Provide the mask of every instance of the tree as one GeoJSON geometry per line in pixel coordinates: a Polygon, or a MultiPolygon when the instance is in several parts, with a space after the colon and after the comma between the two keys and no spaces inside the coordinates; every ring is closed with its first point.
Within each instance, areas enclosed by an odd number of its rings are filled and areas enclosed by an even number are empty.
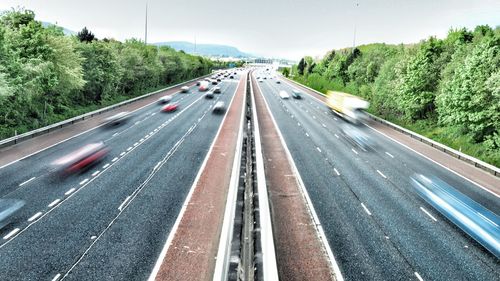
{"type": "Polygon", "coordinates": [[[81,42],[89,43],[95,40],[96,40],[94,34],[85,27],[79,32],[78,32],[77,36],[81,42]]]}
{"type": "Polygon", "coordinates": [[[299,75],[303,75],[304,74],[305,64],[304,58],[302,58],[299,62],[297,67],[297,71],[299,75]]]}
{"type": "Polygon", "coordinates": [[[283,68],[282,73],[285,77],[289,77],[290,73],[290,71],[288,67],[284,67],[286,68],[283,68]]]}
{"type": "Polygon", "coordinates": [[[499,77],[498,70],[500,67],[500,37],[484,37],[469,53],[465,47],[461,52],[454,55],[452,66],[456,66],[450,79],[444,81],[442,89],[437,98],[439,121],[443,124],[453,126],[458,126],[464,130],[464,132],[470,134],[476,142],[480,142],[496,134],[498,137],[499,117],[498,113],[500,101],[498,93],[498,83],[494,81],[499,77]],[[462,52],[466,53],[465,57],[462,52]]]}

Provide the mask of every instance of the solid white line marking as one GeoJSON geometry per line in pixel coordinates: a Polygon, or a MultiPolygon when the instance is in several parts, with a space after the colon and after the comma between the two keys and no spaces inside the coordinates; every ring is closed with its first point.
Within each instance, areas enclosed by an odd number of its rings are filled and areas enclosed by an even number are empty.
{"type": "Polygon", "coordinates": [[[138,142],[136,142],[136,144],[135,142],[133,146],[137,146],[138,144],[138,142]]]}
{"type": "Polygon", "coordinates": [[[425,209],[422,207],[419,208],[432,219],[437,222],[437,219],[433,216],[425,209]]]}
{"type": "Polygon", "coordinates": [[[89,181],[88,177],[87,179],[85,179],[78,184],[82,185],[89,181]]]}
{"type": "Polygon", "coordinates": [[[368,209],[364,204],[365,203],[361,203],[362,206],[367,214],[371,216],[372,215],[370,211],[368,209]]]}
{"type": "Polygon", "coordinates": [[[140,121],[136,121],[135,124],[136,125],[140,123],[140,121]]]}
{"type": "Polygon", "coordinates": [[[383,173],[378,170],[377,171],[383,178],[387,178],[383,173]]]}
{"type": "Polygon", "coordinates": [[[32,222],[33,221],[42,215],[42,212],[39,212],[37,213],[28,219],[28,222],[32,222]]]}
{"type": "Polygon", "coordinates": [[[322,152],[320,148],[318,147],[315,148],[321,153],[322,152]]]}
{"type": "Polygon", "coordinates": [[[118,158],[116,156],[113,160],[112,158],[112,162],[114,162],[118,160],[118,158]]]}
{"type": "Polygon", "coordinates": [[[99,170],[93,173],[92,172],[92,176],[95,176],[101,172],[99,170]]]}
{"type": "Polygon", "coordinates": [[[155,170],[161,165],[161,161],[157,163],[153,169],[154,170],[155,170]]]}
{"type": "Polygon", "coordinates": [[[33,177],[25,181],[18,185],[20,186],[20,187],[28,183],[36,178],[37,177],[33,177]]]}
{"type": "Polygon", "coordinates": [[[123,206],[128,202],[131,197],[132,196],[127,196],[127,197],[119,207],[118,210],[121,211],[122,211],[123,206]]]}
{"type": "Polygon", "coordinates": [[[351,150],[356,154],[358,154],[358,152],[352,148],[351,150]]]}
{"type": "Polygon", "coordinates": [[[56,281],[60,278],[61,274],[59,273],[56,275],[55,275],[53,279],[52,280],[52,281],[56,281]]]}
{"type": "Polygon", "coordinates": [[[335,173],[339,176],[340,176],[340,174],[336,168],[334,168],[335,173]]]}
{"type": "Polygon", "coordinates": [[[133,148],[131,147],[129,147],[128,146],[127,151],[129,151],[133,148]]]}
{"type": "Polygon", "coordinates": [[[394,158],[394,156],[388,152],[385,152],[386,154],[392,158],[394,158]]]}
{"type": "Polygon", "coordinates": [[[10,238],[16,234],[16,233],[20,231],[20,230],[21,229],[17,228],[13,230],[3,237],[4,240],[6,240],[10,238]]]}
{"type": "Polygon", "coordinates": [[[415,275],[419,281],[424,281],[422,277],[420,276],[418,272],[414,272],[415,275]]]}
{"type": "Polygon", "coordinates": [[[120,153],[120,156],[126,155],[124,154],[127,152],[124,152],[120,153]]]}
{"type": "Polygon", "coordinates": [[[113,137],[117,136],[119,133],[115,133],[111,136],[113,137]]]}
{"type": "Polygon", "coordinates": [[[104,169],[105,169],[111,165],[108,163],[106,164],[101,168],[104,169]]]}
{"type": "Polygon", "coordinates": [[[338,138],[340,137],[336,134],[334,134],[336,138],[338,138]]]}
{"type": "Polygon", "coordinates": [[[142,138],[141,137],[140,142],[143,142],[144,140],[144,138],[142,138]]]}
{"type": "Polygon", "coordinates": [[[50,208],[54,206],[60,202],[62,200],[59,199],[57,199],[55,200],[48,205],[49,209],[50,208]]]}
{"type": "Polygon", "coordinates": [[[71,194],[72,193],[76,190],[76,188],[72,188],[70,189],[66,192],[65,193],[66,196],[71,194]]]}

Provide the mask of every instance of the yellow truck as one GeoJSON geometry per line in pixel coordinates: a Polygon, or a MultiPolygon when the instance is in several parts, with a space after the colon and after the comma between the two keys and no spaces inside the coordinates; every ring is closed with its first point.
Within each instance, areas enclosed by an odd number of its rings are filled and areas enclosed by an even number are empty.
{"type": "Polygon", "coordinates": [[[341,116],[348,121],[356,124],[362,122],[366,117],[364,110],[369,107],[369,103],[361,98],[350,94],[340,92],[328,91],[327,94],[327,104],[333,111],[341,116]]]}

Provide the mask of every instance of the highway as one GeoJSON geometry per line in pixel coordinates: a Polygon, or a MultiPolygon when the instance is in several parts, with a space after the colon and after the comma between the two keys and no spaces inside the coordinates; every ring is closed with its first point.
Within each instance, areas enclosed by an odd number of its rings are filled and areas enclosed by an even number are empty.
{"type": "Polygon", "coordinates": [[[252,73],[254,77],[259,76],[268,78],[256,83],[266,101],[282,134],[325,232],[329,244],[345,280],[498,280],[500,275],[499,260],[420,198],[411,184],[410,177],[416,173],[437,176],[456,188],[461,192],[495,213],[500,213],[500,200],[494,195],[440,166],[424,158],[366,126],[361,130],[374,141],[373,149],[365,150],[347,139],[342,130],[346,122],[331,112],[325,104],[307,94],[302,94],[302,99],[281,99],[278,92],[284,90],[290,94],[295,87],[282,80],[281,84],[276,83],[277,78],[261,69],[252,73]]]}
{"type": "Polygon", "coordinates": [[[160,112],[161,106],[155,103],[135,111],[128,122],[112,127],[100,127],[71,139],[0,169],[1,186],[0,191],[1,198],[23,199],[27,204],[13,219],[13,223],[0,230],[0,275],[2,280],[110,280],[146,280],[150,274],[168,235],[223,119],[225,114],[212,114],[212,106],[218,101],[224,101],[229,106],[241,76],[237,75],[232,79],[225,79],[219,85],[223,91],[212,99],[204,99],[204,93],[199,93],[196,87],[191,87],[189,93],[176,93],[171,101],[180,103],[178,111],[167,113],[160,112]],[[85,144],[104,140],[111,152],[97,165],[85,172],[63,178],[56,176],[50,164],[56,159],[71,152],[85,144]]]}

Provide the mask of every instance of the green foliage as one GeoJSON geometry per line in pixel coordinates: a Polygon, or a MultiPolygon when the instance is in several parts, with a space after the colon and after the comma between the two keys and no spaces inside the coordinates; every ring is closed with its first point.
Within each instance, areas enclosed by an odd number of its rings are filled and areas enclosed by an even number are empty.
{"type": "Polygon", "coordinates": [[[304,74],[304,70],[306,65],[304,58],[302,58],[299,62],[297,66],[297,70],[299,75],[303,75],[304,74]]]}
{"type": "Polygon", "coordinates": [[[78,32],[77,36],[80,41],[80,42],[84,42],[89,43],[96,39],[94,34],[91,32],[85,27],[79,32],[78,32]]]}
{"type": "Polygon", "coordinates": [[[283,75],[283,76],[288,77],[289,77],[290,73],[290,69],[286,67],[284,67],[281,71],[283,75]]]}
{"type": "Polygon", "coordinates": [[[41,23],[35,20],[35,14],[28,10],[20,9],[4,12],[0,18],[0,138],[11,137],[15,132],[21,133],[71,117],[142,94],[147,90],[156,89],[209,73],[214,65],[210,60],[176,51],[167,47],[148,46],[137,40],[129,40],[124,43],[108,39],[97,41],[92,33],[85,28],[77,36],[69,37],[64,35],[61,28],[53,26],[44,28],[41,23]]]}
{"type": "Polygon", "coordinates": [[[430,38],[413,45],[400,45],[372,44],[359,46],[355,49],[332,50],[325,55],[322,60],[314,62],[310,57],[304,57],[292,70],[295,80],[322,92],[329,90],[342,91],[362,96],[371,102],[370,112],[392,121],[458,149],[498,166],[500,161],[500,28],[493,29],[488,26],[478,26],[472,31],[463,28],[450,30],[447,37],[443,39],[430,38]]]}

